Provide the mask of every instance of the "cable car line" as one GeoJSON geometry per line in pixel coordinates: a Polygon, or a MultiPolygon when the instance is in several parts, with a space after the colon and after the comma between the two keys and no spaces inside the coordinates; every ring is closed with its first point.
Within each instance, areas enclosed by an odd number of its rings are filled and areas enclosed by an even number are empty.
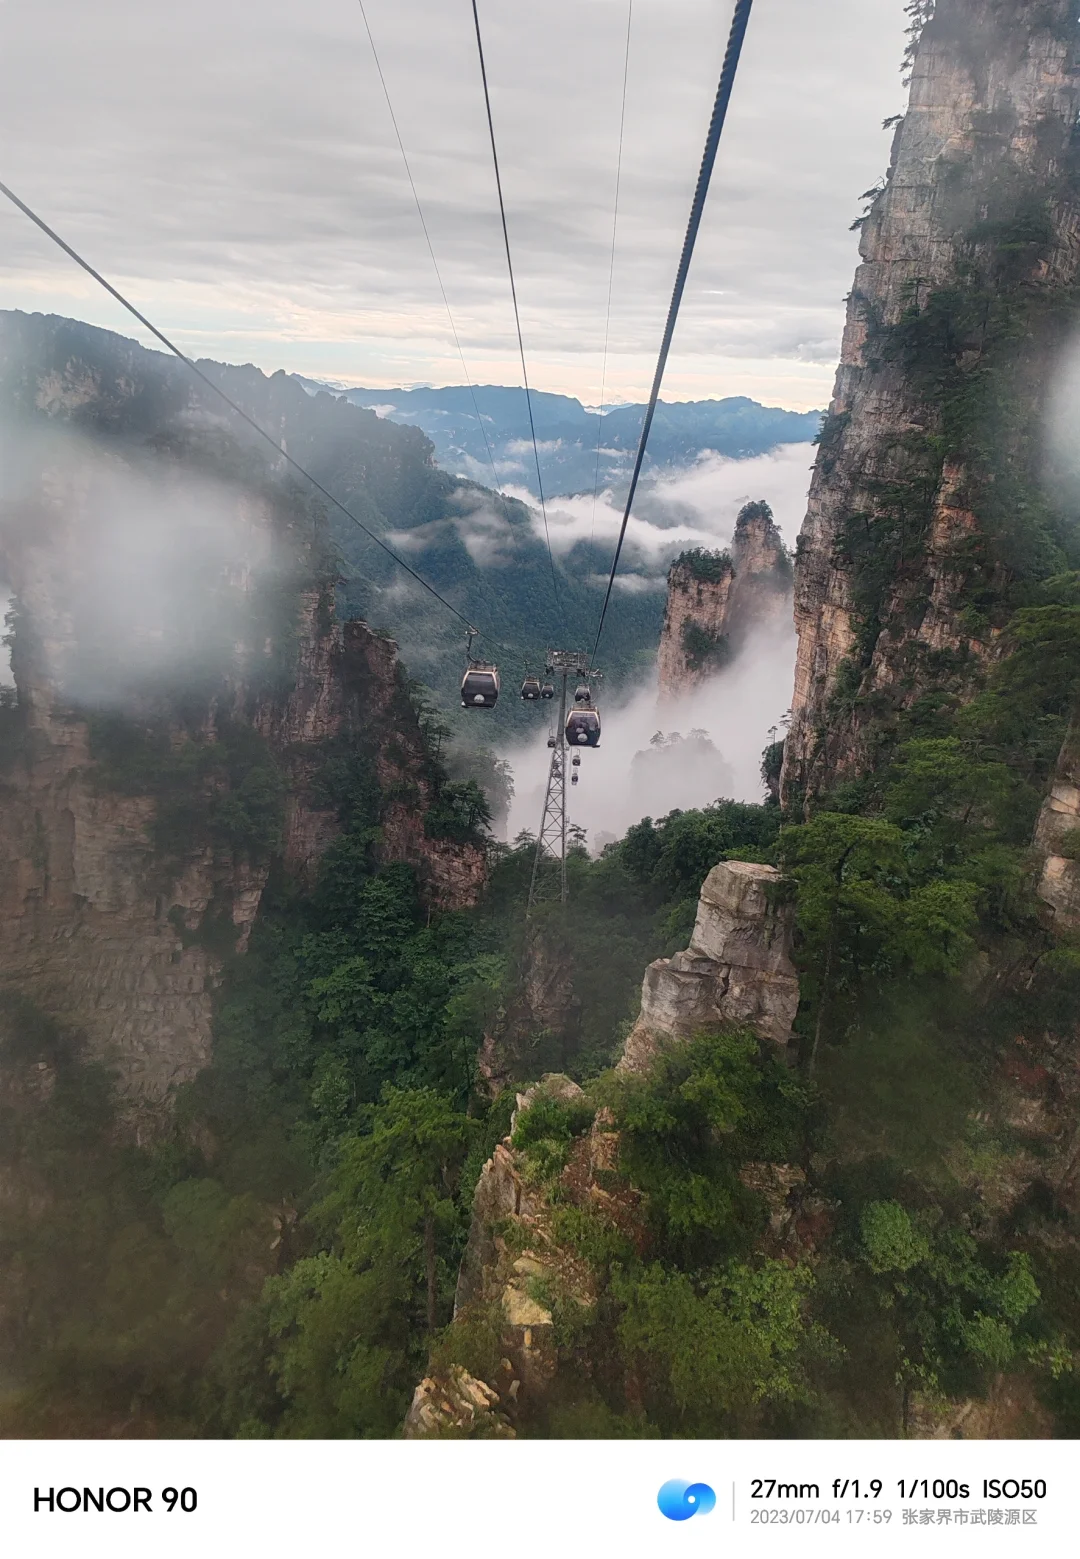
{"type": "MultiPolygon", "coordinates": [[[[474,414],[483,439],[493,480],[493,490],[498,494],[499,482],[491,446],[478,405],[474,386],[465,358],[459,335],[409,161],[367,13],[364,0],[357,0],[375,65],[423,234],[472,403],[474,414]]],[[[478,567],[476,581],[485,610],[494,617],[493,604],[483,586],[478,567]]],[[[518,539],[510,525],[511,538],[516,549],[518,539]]]]}
{"type": "Polygon", "coordinates": [[[0,181],[0,192],[138,321],[216,395],[282,459],[442,605],[468,627],[472,626],[468,617],[452,604],[313,476],[219,386],[100,273],[4,183],[0,181]]]}
{"type": "Polygon", "coordinates": [[[620,530],[592,652],[595,657],[604,625],[652,423],[698,233],[718,147],[735,79],[753,0],[736,0],[730,32],[683,245],[648,404],[642,428],[620,530]]]}
{"type": "Polygon", "coordinates": [[[558,612],[565,629],[565,619],[560,598],[551,544],[528,376],[502,185],[477,0],[471,0],[475,31],[502,229],[528,414],[529,424],[554,597],[558,612]]]}
{"type": "Polygon", "coordinates": [[[590,544],[595,536],[595,515],[598,492],[600,455],[603,440],[602,424],[604,413],[610,334],[610,326],[619,207],[625,124],[629,59],[633,9],[633,0],[628,0],[628,6],[617,163],[605,325],[600,405],[591,518],[590,544]]]}
{"type": "Polygon", "coordinates": [[[363,0],[358,0],[374,61],[426,243],[438,284],[472,402],[474,413],[484,441],[496,491],[499,487],[492,450],[478,406],[474,387],[466,362],[457,329],[409,162],[363,0]]]}

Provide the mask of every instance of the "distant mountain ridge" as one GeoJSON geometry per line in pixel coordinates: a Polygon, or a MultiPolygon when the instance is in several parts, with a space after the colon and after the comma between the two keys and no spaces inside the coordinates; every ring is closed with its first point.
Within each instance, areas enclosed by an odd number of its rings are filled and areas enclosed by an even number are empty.
{"type": "MultiPolygon", "coordinates": [[[[490,485],[492,478],[491,461],[475,412],[483,417],[498,482],[538,492],[525,397],[521,387],[492,386],[397,389],[345,388],[294,375],[309,392],[330,391],[393,422],[420,428],[434,444],[438,464],[447,470],[490,485]]],[[[819,410],[802,413],[764,405],[742,396],[711,400],[659,403],[650,437],[646,468],[655,472],[692,463],[706,449],[737,459],[764,454],[783,444],[809,442],[818,436],[823,414],[819,410]]],[[[545,494],[555,496],[593,490],[600,439],[599,486],[616,488],[628,478],[645,410],[644,404],[614,405],[602,418],[571,396],[533,391],[532,400],[545,494]]]]}

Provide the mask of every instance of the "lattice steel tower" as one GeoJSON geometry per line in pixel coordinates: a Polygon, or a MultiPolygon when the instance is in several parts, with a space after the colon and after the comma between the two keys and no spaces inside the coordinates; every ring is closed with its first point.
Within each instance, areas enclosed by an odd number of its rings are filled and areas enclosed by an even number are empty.
{"type": "Polygon", "coordinates": [[[555,651],[549,654],[548,663],[560,676],[560,700],[540,828],[537,840],[530,886],[527,915],[536,903],[556,896],[553,890],[557,881],[559,902],[565,904],[568,897],[566,863],[567,829],[567,745],[566,741],[567,689],[569,676],[584,669],[588,662],[583,653],[555,651]],[[558,866],[558,872],[543,869],[549,864],[558,866]]]}

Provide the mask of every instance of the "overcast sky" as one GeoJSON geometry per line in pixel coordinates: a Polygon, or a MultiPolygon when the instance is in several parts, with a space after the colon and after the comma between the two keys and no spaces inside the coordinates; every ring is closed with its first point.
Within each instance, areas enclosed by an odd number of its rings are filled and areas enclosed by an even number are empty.
{"type": "MultiPolygon", "coordinates": [[[[463,378],[355,0],[15,0],[0,1],[0,175],[189,352],[359,384],[460,383],[463,378]]],[[[880,121],[902,108],[903,0],[757,0],[663,394],[671,400],[742,394],[801,410],[827,403],[857,247],[848,226],[886,163],[889,138],[880,121]]],[[[531,378],[537,387],[599,400],[627,0],[480,0],[531,378]]],[[[472,377],[478,382],[520,383],[468,0],[365,0],[472,377]]],[[[647,394],[730,20],[731,0],[635,0],[607,399],[640,400],[647,394]]],[[[5,202],[0,213],[0,307],[63,312],[136,335],[135,324],[5,202]]]]}

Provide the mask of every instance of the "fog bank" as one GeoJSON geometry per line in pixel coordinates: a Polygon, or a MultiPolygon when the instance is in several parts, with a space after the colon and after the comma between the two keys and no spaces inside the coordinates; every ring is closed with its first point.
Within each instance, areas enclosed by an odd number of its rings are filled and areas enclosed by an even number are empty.
{"type": "MultiPolygon", "coordinates": [[[[659,701],[655,679],[620,707],[599,701],[604,724],[600,748],[582,753],[579,784],[570,790],[568,808],[571,820],[586,830],[594,852],[607,841],[599,836],[618,837],[644,816],[661,817],[672,810],[699,807],[721,798],[760,802],[765,792],[760,774],[761,752],[770,740],[770,727],[779,725],[790,705],[796,641],[794,630],[753,636],[736,662],[683,699],[659,701]],[[659,731],[667,741],[652,745],[659,731]],[[682,741],[670,740],[678,732],[682,741]]],[[[510,841],[523,829],[535,835],[539,825],[550,757],[545,723],[533,741],[506,754],[514,772],[515,793],[505,835],[510,841]]]]}
{"type": "MultiPolygon", "coordinates": [[[[85,706],[119,707],[142,698],[214,685],[268,639],[270,628],[255,586],[279,573],[264,505],[232,483],[184,470],[176,461],[152,459],[137,450],[107,451],[69,429],[41,430],[0,430],[0,571],[6,580],[0,596],[17,596],[33,624],[37,665],[61,695],[85,706]]],[[[0,662],[0,682],[10,679],[10,656],[5,646],[0,662]]]]}

